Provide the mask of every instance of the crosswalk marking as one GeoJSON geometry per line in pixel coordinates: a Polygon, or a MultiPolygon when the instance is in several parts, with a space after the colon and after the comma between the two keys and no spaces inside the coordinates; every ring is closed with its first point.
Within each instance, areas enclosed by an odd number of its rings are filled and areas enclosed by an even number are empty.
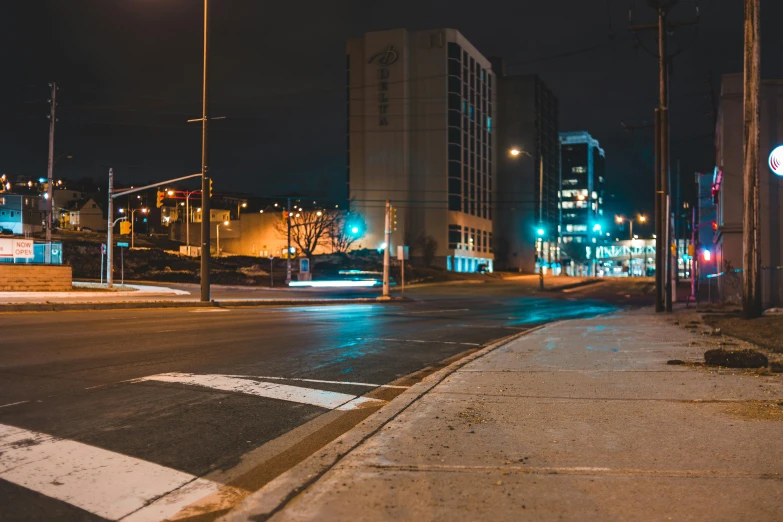
{"type": "Polygon", "coordinates": [[[59,439],[50,435],[7,425],[0,424],[0,478],[26,488],[73,505],[104,518],[134,522],[144,522],[164,519],[176,514],[183,508],[199,499],[218,491],[220,484],[163,466],[74,441],[59,439]],[[166,495],[159,503],[154,500],[166,495]]]}
{"type": "Polygon", "coordinates": [[[208,374],[165,373],[133,380],[135,382],[152,381],[185,384],[206,387],[223,391],[242,393],[257,396],[317,406],[328,409],[345,410],[352,410],[364,407],[381,405],[386,401],[342,393],[259,381],[227,375],[208,374]]]}
{"type": "MultiPolygon", "coordinates": [[[[254,378],[262,380],[287,380],[294,381],[315,383],[332,384],[378,388],[408,389],[410,386],[386,385],[348,381],[341,381],[325,380],[302,378],[295,378],[263,376],[253,376],[254,378]]],[[[246,376],[231,376],[234,377],[248,377],[246,376]]]]}

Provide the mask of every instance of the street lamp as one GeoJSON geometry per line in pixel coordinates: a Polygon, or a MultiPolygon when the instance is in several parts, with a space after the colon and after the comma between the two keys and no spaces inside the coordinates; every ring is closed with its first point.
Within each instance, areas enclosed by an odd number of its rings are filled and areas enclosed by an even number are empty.
{"type": "MultiPolygon", "coordinates": [[[[131,249],[135,248],[134,247],[135,231],[135,219],[134,215],[137,210],[140,210],[143,214],[147,214],[147,208],[143,207],[141,208],[131,210],[131,249]]],[[[120,209],[120,213],[123,213],[125,211],[122,209],[120,209]]]]}
{"type": "MultiPolygon", "coordinates": [[[[633,219],[618,215],[615,219],[617,224],[621,225],[625,222],[628,222],[630,226],[629,233],[629,238],[630,242],[629,247],[629,277],[633,276],[632,262],[633,260],[632,253],[633,241],[635,237],[633,233],[633,227],[634,221],[633,219]]],[[[639,215],[638,219],[640,223],[645,223],[647,218],[643,215],[639,215]]]]}
{"type": "MultiPolygon", "coordinates": [[[[216,227],[216,236],[217,244],[216,253],[216,257],[220,257],[220,246],[219,231],[219,227],[222,225],[220,224],[219,223],[216,227]]],[[[229,225],[229,221],[225,221],[221,224],[224,226],[224,227],[229,225]]],[[[202,227],[203,225],[203,219],[202,221],[202,227]]]]}

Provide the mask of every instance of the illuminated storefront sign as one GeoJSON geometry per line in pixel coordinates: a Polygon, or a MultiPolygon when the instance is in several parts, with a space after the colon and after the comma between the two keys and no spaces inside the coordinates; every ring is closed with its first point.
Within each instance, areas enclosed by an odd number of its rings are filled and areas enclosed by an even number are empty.
{"type": "Polygon", "coordinates": [[[770,153],[769,159],[769,167],[775,174],[779,176],[783,176],[783,146],[779,146],[770,153]]]}
{"type": "Polygon", "coordinates": [[[377,53],[370,58],[368,64],[375,62],[379,65],[378,74],[378,92],[379,114],[379,125],[383,126],[388,125],[389,101],[388,93],[389,89],[389,75],[390,77],[389,67],[398,60],[398,53],[391,45],[384,50],[377,53]]]}

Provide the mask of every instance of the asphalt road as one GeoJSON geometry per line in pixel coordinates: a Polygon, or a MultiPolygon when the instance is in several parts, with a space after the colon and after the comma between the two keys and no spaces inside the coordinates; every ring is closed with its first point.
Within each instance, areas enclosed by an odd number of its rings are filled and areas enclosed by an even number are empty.
{"type": "MultiPolygon", "coordinates": [[[[257,488],[350,428],[432,369],[492,341],[553,320],[591,316],[612,311],[619,304],[644,300],[607,285],[566,294],[538,294],[525,285],[498,284],[423,288],[409,293],[417,301],[401,303],[265,308],[166,309],[0,314],[0,507],[0,520],[90,520],[121,519],[130,512],[146,521],[163,518],[139,508],[175,488],[138,493],[140,505],[124,511],[109,499],[132,480],[122,478],[128,469],[139,470],[137,460],[125,467],[115,459],[129,457],[155,465],[155,469],[232,485],[239,492],[234,500],[189,520],[212,520],[242,495],[257,488]],[[64,441],[82,443],[57,452],[59,461],[30,467],[41,451],[64,441]],[[85,476],[82,461],[107,461],[85,476]],[[90,484],[107,486],[109,492],[89,494],[90,484]]],[[[150,484],[147,476],[140,476],[140,484],[150,484]]]]}

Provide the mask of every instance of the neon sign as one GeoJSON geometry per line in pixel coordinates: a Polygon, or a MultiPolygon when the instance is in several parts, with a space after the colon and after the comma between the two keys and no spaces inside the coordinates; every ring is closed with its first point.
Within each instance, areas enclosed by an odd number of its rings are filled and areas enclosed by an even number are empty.
{"type": "Polygon", "coordinates": [[[770,153],[769,159],[769,167],[775,174],[779,176],[783,176],[783,146],[779,146],[770,153]]]}

